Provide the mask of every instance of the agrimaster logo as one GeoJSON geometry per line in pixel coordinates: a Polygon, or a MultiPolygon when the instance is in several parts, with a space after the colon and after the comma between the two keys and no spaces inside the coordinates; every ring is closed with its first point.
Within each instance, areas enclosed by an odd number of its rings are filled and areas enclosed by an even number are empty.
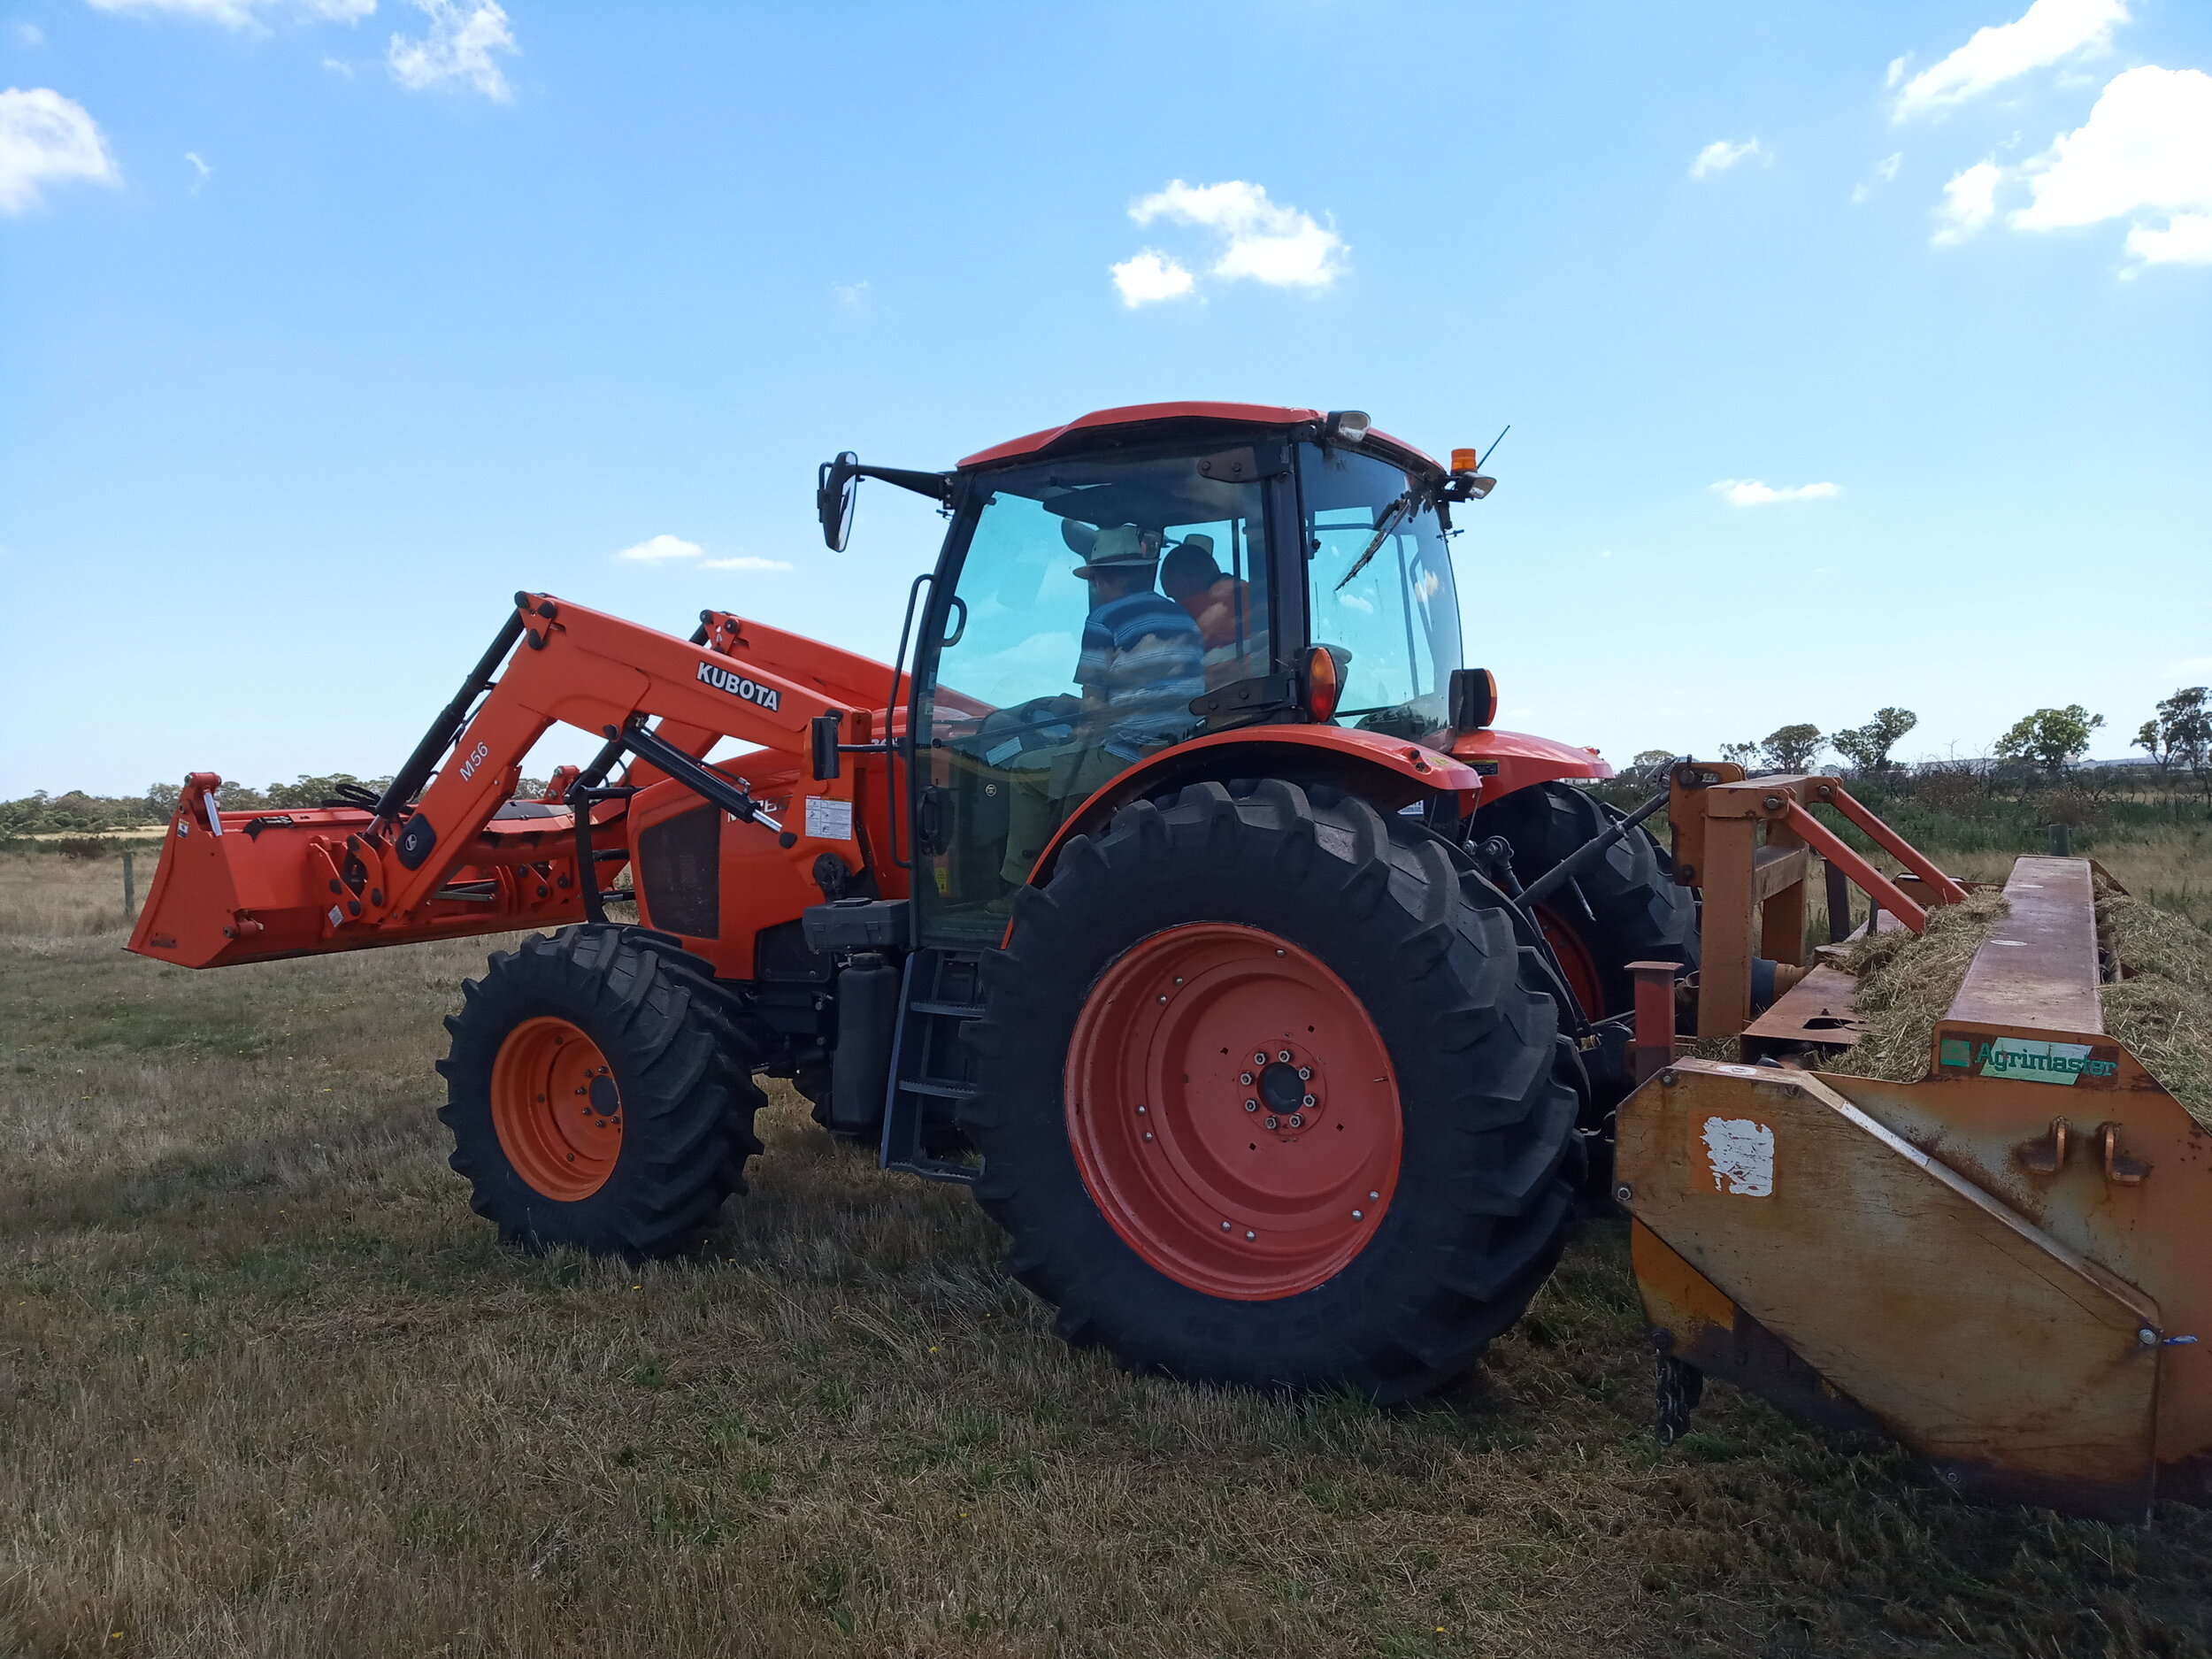
{"type": "Polygon", "coordinates": [[[1941,1039],[1938,1063],[1944,1067],[1974,1069],[1982,1076],[2070,1086],[2085,1078],[2100,1081],[2111,1080],[2117,1071],[2116,1050],[2098,1054],[2092,1045],[2007,1037],[1990,1038],[1970,1034],[1941,1039]]]}
{"type": "Polygon", "coordinates": [[[780,708],[780,694],[775,688],[762,686],[752,680],[712,663],[703,662],[697,666],[697,680],[772,711],[780,708]]]}

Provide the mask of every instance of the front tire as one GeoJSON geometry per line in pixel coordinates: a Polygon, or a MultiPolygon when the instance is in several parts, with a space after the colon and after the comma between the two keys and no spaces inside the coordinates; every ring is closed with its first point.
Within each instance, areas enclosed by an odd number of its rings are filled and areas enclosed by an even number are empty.
{"type": "Polygon", "coordinates": [[[970,1029],[979,1091],[961,1116],[986,1163],[977,1197],[1011,1236],[1010,1271],[1057,1309],[1064,1338],[1104,1343],[1132,1369],[1264,1386],[1348,1386],[1380,1401],[1407,1397],[1459,1374],[1519,1315],[1557,1258],[1573,1213],[1571,1154],[1579,1100],[1556,1038],[1556,1012],[1519,949],[1499,897],[1420,826],[1335,792],[1269,780],[1188,787],[1170,804],[1125,807],[1101,835],[1071,840],[1045,888],[1023,890],[1005,949],[987,959],[983,1016],[970,1029]]]}
{"type": "Polygon", "coordinates": [[[472,1183],[472,1208],[496,1225],[503,1240],[533,1251],[564,1245],[634,1262],[678,1255],[696,1244],[731,1192],[742,1192],[744,1162],[762,1149],[752,1128],[765,1099],[752,1079],[749,1052],[719,1004],[707,964],[639,929],[591,925],[526,939],[515,950],[493,954],[483,979],[464,983],[464,1010],[445,1022],[453,1043],[437,1069],[448,1079],[449,1101],[439,1115],[455,1134],[450,1166],[472,1183]]]}

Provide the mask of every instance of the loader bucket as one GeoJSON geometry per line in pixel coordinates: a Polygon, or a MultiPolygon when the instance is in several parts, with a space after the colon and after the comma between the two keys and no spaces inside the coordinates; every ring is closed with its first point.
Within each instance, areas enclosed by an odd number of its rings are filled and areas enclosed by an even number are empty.
{"type": "Polygon", "coordinates": [[[420,912],[395,918],[373,930],[341,928],[349,916],[358,917],[365,899],[360,865],[349,858],[349,840],[369,829],[373,814],[350,806],[247,811],[221,811],[214,797],[221,780],[213,773],[195,772],[188,780],[164,841],[159,864],[127,949],[180,966],[200,968],[450,936],[465,936],[580,920],[584,915],[575,885],[572,814],[565,810],[498,821],[471,848],[471,860],[420,912]]]}
{"type": "MultiPolygon", "coordinates": [[[[1810,1420],[1884,1431],[1920,1455],[1953,1489],[1980,1501],[2027,1502],[2110,1520],[2143,1520],[2156,1496],[2203,1503],[2212,1495],[2212,1138],[2103,1025],[2091,866],[2085,860],[2022,857],[2004,887],[2009,912],[1996,922],[1933,1035],[1926,1074],[1909,1084],[1784,1066],[1674,1059],[1618,1110],[1617,1197],[1632,1216],[1632,1260],[1663,1375],[1678,1402],[1706,1373],[1740,1385],[1810,1420]]],[[[1819,991],[1832,1009],[1848,977],[1834,972],[1819,991]]]]}

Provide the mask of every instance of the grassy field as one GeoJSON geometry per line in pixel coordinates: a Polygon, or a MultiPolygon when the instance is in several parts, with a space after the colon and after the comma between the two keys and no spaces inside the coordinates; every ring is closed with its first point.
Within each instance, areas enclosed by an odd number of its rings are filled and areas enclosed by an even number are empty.
{"type": "Polygon", "coordinates": [[[1617,1225],[1591,1227],[1528,1317],[1460,1387],[1413,1409],[1381,1412],[1340,1399],[1279,1400],[1133,1379],[1054,1340],[1041,1310],[999,1272],[995,1235],[962,1194],[878,1174],[865,1154],[827,1142],[780,1095],[749,1196],[733,1202],[707,1259],[640,1271],[504,1252],[466,1209],[437,1123],[439,1025],[482,946],[426,947],[193,975],[122,954],[119,865],[14,853],[0,863],[0,1654],[45,1655],[2212,1655],[2212,1516],[2169,1505],[2143,1530],[1962,1508],[1886,1446],[1825,1440],[1717,1385],[1686,1440],[1663,1451],[1647,1429],[1651,1379],[1617,1225]]]}

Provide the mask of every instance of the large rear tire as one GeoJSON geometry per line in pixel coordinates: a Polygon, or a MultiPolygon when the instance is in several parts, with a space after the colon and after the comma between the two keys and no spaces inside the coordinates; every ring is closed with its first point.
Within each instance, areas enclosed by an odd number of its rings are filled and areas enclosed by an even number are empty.
{"type": "Polygon", "coordinates": [[[1427,830],[1355,797],[1269,780],[1187,787],[1171,804],[1125,807],[1102,834],[1070,841],[1047,887],[1021,892],[1006,948],[986,961],[984,1013],[970,1029],[978,1091],[960,1116],[986,1163],[977,1197],[1010,1235],[1010,1270],[1058,1310],[1067,1340],[1104,1343],[1130,1368],[1263,1386],[1348,1386],[1380,1401],[1407,1397],[1459,1374],[1517,1317],[1555,1262],[1571,1219],[1576,1070],[1498,897],[1427,830]]]}
{"type": "MultiPolygon", "coordinates": [[[[1672,861],[1652,836],[1640,826],[1574,881],[1581,897],[1564,888],[1550,895],[1539,918],[1586,1015],[1594,1019],[1627,1011],[1633,1006],[1633,984],[1626,964],[1639,960],[1675,961],[1687,972],[1699,966],[1698,918],[1693,893],[1674,883],[1672,861]]],[[[1478,810],[1471,828],[1476,840],[1502,835],[1513,848],[1515,876],[1524,886],[1532,883],[1624,815],[1586,792],[1555,781],[1518,790],[1478,810]]]]}
{"type": "Polygon", "coordinates": [[[449,1164],[472,1183],[472,1208],[496,1225],[503,1240],[533,1250],[564,1245],[634,1261],[676,1256],[696,1244],[728,1194],[743,1191],[743,1164],[760,1150],[753,1117],[766,1101],[752,1079],[749,1050],[720,1005],[709,966],[664,938],[634,928],[590,925],[526,939],[515,950],[493,954],[483,979],[464,983],[464,1010],[445,1021],[453,1042],[437,1069],[448,1079],[449,1101],[439,1115],[456,1137],[449,1164]]]}

